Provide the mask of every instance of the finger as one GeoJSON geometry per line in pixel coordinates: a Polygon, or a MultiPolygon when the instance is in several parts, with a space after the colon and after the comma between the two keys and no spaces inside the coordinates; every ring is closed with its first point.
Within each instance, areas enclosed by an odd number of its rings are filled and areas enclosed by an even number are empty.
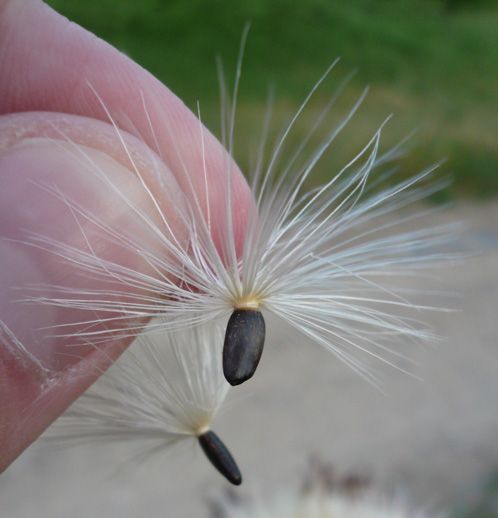
{"type": "MultiPolygon", "coordinates": [[[[0,472],[65,409],[120,353],[130,340],[121,336],[122,323],[103,312],[92,314],[92,331],[114,330],[107,341],[98,344],[98,348],[74,337],[57,336],[57,329],[74,335],[89,324],[65,326],[89,320],[88,312],[76,309],[18,303],[19,299],[30,293],[31,285],[37,286],[35,294],[41,298],[53,296],[50,286],[69,287],[76,292],[83,290],[106,293],[115,290],[112,279],[82,275],[80,266],[43,249],[23,244],[27,235],[38,235],[80,250],[91,249],[99,258],[146,276],[159,275],[143,259],[142,254],[110,237],[109,232],[99,226],[99,221],[121,232],[147,251],[155,253],[156,242],[152,233],[144,232],[143,220],[129,208],[137,205],[159,228],[164,217],[179,243],[188,241],[187,231],[178,212],[181,208],[181,191],[174,177],[144,143],[124,134],[127,151],[136,159],[140,175],[157,193],[154,200],[162,207],[160,216],[132,168],[115,131],[105,123],[81,117],[38,112],[0,117],[0,234],[3,238],[0,242],[0,328],[0,433],[0,472]],[[103,188],[101,174],[105,176],[122,197],[103,188]],[[63,133],[71,142],[53,140],[63,133]],[[99,175],[92,174],[88,165],[99,170],[99,175]],[[72,211],[74,207],[80,207],[80,214],[72,211]]],[[[141,296],[143,289],[125,283],[119,287],[123,297],[141,296]]]]}
{"type": "Polygon", "coordinates": [[[150,74],[111,46],[66,19],[38,0],[6,1],[0,13],[0,70],[8,72],[0,74],[0,113],[43,110],[83,115],[109,122],[109,116],[103,106],[130,131],[134,130],[153,149],[161,156],[190,200],[198,199],[205,213],[215,220],[211,227],[216,244],[221,243],[220,229],[225,228],[225,221],[218,222],[216,218],[225,218],[227,175],[230,175],[230,193],[233,209],[233,228],[237,248],[240,254],[248,210],[252,202],[250,191],[242,175],[216,139],[206,129],[201,130],[197,119],[178,98],[150,74]],[[141,94],[143,93],[147,105],[144,109],[141,94]]]}

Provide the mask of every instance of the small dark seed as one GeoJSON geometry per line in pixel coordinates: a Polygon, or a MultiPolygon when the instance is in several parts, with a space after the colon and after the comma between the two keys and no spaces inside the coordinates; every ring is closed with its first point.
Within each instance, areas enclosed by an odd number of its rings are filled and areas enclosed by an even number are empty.
{"type": "Polygon", "coordinates": [[[256,309],[237,309],[232,314],[227,325],[223,351],[223,369],[226,380],[233,386],[238,385],[252,377],[260,360],[263,349],[265,338],[265,322],[262,313],[256,309]]]}
{"type": "Polygon", "coordinates": [[[242,481],[242,477],[238,467],[226,446],[224,444],[214,432],[208,431],[198,437],[199,443],[205,454],[215,468],[230,482],[235,485],[240,485],[242,481]]]}

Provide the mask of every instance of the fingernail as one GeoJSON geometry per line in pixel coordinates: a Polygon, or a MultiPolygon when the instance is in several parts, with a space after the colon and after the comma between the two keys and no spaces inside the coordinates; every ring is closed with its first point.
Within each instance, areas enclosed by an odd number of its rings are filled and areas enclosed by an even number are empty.
{"type": "MultiPolygon", "coordinates": [[[[112,315],[32,302],[19,302],[29,298],[57,297],[56,286],[76,290],[102,290],[103,296],[113,285],[112,279],[97,278],[88,270],[42,248],[51,248],[49,240],[92,253],[100,258],[135,270],[154,274],[136,251],[119,243],[99,226],[99,221],[130,236],[136,236],[145,247],[155,245],[144,231],[143,224],[130,208],[131,203],[151,212],[154,219],[154,208],[138,178],[128,169],[101,151],[62,141],[40,138],[21,141],[0,154],[0,174],[3,182],[0,192],[0,318],[27,350],[45,366],[57,372],[74,363],[94,348],[87,338],[60,335],[79,333],[86,325],[78,324],[90,320],[95,321],[93,328],[96,332],[113,325],[112,320],[105,325],[98,322],[112,315]],[[104,178],[110,179],[114,188],[123,193],[126,202],[105,185],[104,178]]],[[[135,293],[138,289],[121,284],[118,288],[124,292],[135,293]]]]}

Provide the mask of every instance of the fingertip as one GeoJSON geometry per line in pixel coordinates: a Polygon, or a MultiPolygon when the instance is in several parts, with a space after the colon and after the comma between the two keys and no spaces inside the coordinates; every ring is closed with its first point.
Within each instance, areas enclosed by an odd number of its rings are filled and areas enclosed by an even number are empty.
{"type": "Polygon", "coordinates": [[[239,168],[220,143],[206,128],[201,128],[197,118],[176,95],[144,69],[110,45],[65,18],[43,3],[35,0],[26,0],[22,2],[7,2],[5,12],[0,17],[0,86],[0,113],[35,111],[63,112],[97,119],[109,123],[110,115],[121,128],[137,136],[164,161],[191,203],[199,201],[206,217],[208,212],[214,219],[212,227],[214,241],[220,247],[223,240],[220,231],[226,224],[226,211],[219,209],[226,205],[227,179],[230,175],[230,193],[232,208],[232,229],[237,250],[240,256],[248,215],[254,204],[250,188],[239,168]],[[210,190],[206,194],[206,182],[210,190]]]}

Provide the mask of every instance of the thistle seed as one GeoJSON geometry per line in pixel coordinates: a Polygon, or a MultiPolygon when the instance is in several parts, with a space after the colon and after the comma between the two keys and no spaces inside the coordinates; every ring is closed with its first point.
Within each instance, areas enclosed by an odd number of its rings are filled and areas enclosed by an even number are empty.
{"type": "Polygon", "coordinates": [[[238,467],[226,446],[224,444],[215,433],[211,431],[208,431],[198,436],[199,443],[205,454],[214,467],[231,483],[235,485],[240,485],[242,481],[242,477],[238,467]]]}
{"type": "Polygon", "coordinates": [[[223,352],[223,369],[226,380],[233,386],[241,384],[253,376],[261,357],[265,339],[265,322],[262,313],[257,309],[237,309],[232,314],[229,320],[226,331],[223,352]]]}

